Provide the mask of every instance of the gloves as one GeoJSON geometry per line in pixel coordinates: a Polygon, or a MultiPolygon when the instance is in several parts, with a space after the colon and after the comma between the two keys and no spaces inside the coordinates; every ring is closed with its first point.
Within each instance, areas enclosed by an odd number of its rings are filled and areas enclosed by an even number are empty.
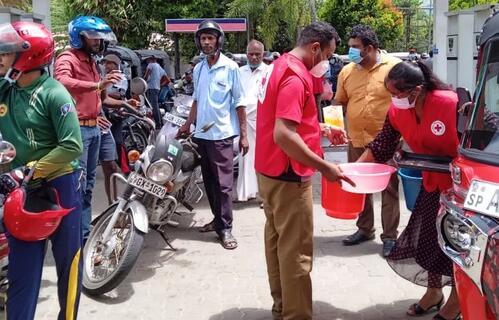
{"type": "Polygon", "coordinates": [[[13,191],[16,188],[20,186],[20,180],[18,180],[11,175],[11,173],[6,173],[1,175],[0,176],[0,194],[6,195],[13,191]]]}

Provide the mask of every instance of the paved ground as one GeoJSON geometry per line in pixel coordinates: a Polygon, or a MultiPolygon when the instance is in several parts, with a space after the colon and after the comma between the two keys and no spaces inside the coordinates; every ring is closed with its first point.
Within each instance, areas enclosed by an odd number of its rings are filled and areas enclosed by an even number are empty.
{"type": "MultiPolygon", "coordinates": [[[[194,228],[212,220],[207,204],[204,200],[196,208],[196,212],[179,217],[180,225],[176,228],[169,228],[169,233],[178,252],[168,251],[159,235],[152,233],[147,236],[144,249],[136,266],[124,283],[108,295],[96,299],[82,296],[78,319],[145,319],[200,320],[230,320],[243,319],[250,320],[271,319],[270,311],[271,303],[266,274],[263,246],[263,234],[264,216],[256,203],[235,205],[234,233],[239,242],[239,248],[233,251],[226,251],[219,244],[213,234],[199,234],[194,228]]],[[[315,187],[315,254],[313,280],[315,319],[327,320],[338,319],[350,320],[365,319],[406,319],[405,310],[424,292],[424,288],[418,287],[398,277],[389,267],[380,255],[381,243],[380,239],[355,247],[343,247],[340,242],[343,237],[355,231],[355,223],[351,221],[332,219],[326,216],[320,206],[320,187],[315,187]]],[[[56,319],[58,310],[55,269],[50,253],[46,260],[36,319],[56,319]]],[[[96,190],[95,208],[97,212],[105,206],[104,193],[101,179],[96,190]]],[[[400,230],[406,225],[409,215],[401,202],[402,220],[400,230]]],[[[379,198],[377,194],[375,207],[379,218],[379,198]]]]}

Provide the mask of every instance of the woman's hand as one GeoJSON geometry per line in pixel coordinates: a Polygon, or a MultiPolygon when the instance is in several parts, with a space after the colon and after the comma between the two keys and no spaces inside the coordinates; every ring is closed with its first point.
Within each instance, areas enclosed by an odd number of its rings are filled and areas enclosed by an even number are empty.
{"type": "Polygon", "coordinates": [[[321,131],[322,135],[328,138],[332,145],[343,145],[348,143],[348,140],[346,132],[344,129],[331,125],[322,123],[320,125],[321,127],[321,131]]]}

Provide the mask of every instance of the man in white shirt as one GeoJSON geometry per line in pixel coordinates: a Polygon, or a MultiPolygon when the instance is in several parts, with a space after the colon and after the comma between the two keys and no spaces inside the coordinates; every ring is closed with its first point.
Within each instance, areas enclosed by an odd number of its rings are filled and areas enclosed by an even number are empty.
{"type": "Polygon", "coordinates": [[[256,197],[258,189],[256,173],[254,167],[256,130],[257,98],[258,89],[261,83],[262,77],[268,65],[262,63],[264,51],[264,44],[256,40],[251,40],[247,47],[247,53],[248,64],[240,68],[241,80],[245,95],[244,99],[246,108],[247,120],[247,134],[249,145],[248,153],[244,156],[240,153],[239,160],[239,171],[237,183],[237,201],[247,201],[256,197]]]}

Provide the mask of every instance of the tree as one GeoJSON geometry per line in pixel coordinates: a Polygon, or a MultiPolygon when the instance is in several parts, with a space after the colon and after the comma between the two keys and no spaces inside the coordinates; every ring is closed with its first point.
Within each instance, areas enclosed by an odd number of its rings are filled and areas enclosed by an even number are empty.
{"type": "MultiPolygon", "coordinates": [[[[319,17],[324,20],[330,22],[337,30],[342,39],[347,40],[348,34],[353,26],[357,24],[363,24],[371,26],[375,31],[380,41],[381,47],[389,51],[393,51],[397,49],[396,43],[403,33],[403,15],[392,5],[391,1],[385,0],[325,0],[322,6],[319,10],[319,17]]],[[[346,41],[338,51],[346,51],[346,41]]]]}
{"type": "Polygon", "coordinates": [[[0,0],[0,7],[10,7],[15,8],[28,12],[30,12],[32,7],[31,2],[30,0],[0,0]]]}
{"type": "Polygon", "coordinates": [[[456,10],[467,9],[473,7],[477,5],[486,4],[490,4],[497,3],[497,1],[491,0],[449,0],[449,10],[452,11],[456,10]]]}
{"type": "Polygon", "coordinates": [[[433,22],[433,16],[430,10],[421,7],[423,1],[419,0],[393,0],[393,4],[402,14],[404,18],[404,35],[396,43],[399,50],[408,50],[411,48],[416,48],[418,52],[425,52],[429,50],[431,45],[433,22]]]}
{"type": "Polygon", "coordinates": [[[309,0],[232,0],[228,5],[227,17],[247,17],[250,23],[250,37],[261,39],[267,48],[271,48],[276,49],[276,39],[280,43],[295,42],[300,28],[311,21],[311,8],[309,0]],[[287,41],[283,41],[282,36],[288,37],[287,41]]]}

